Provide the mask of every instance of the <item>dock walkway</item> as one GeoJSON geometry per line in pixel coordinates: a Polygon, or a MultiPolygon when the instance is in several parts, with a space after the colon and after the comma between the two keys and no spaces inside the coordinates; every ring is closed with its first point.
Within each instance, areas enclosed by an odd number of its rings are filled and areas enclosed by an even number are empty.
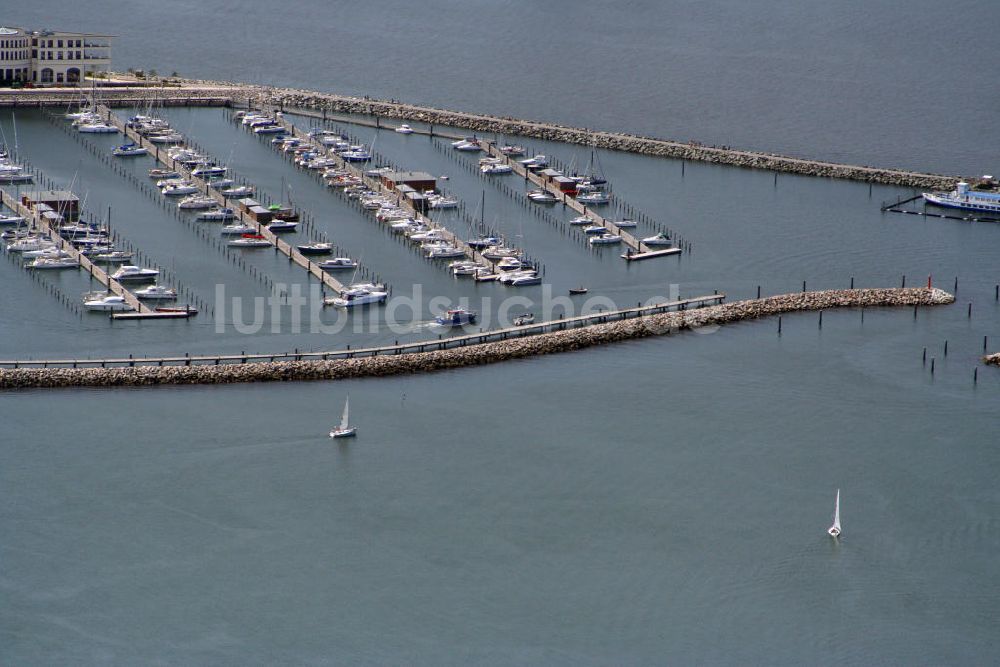
{"type": "Polygon", "coordinates": [[[121,283],[116,280],[103,268],[92,261],[69,241],[60,235],[56,229],[52,227],[46,219],[24,205],[14,197],[5,191],[0,190],[0,201],[25,219],[33,227],[44,233],[57,242],[58,246],[72,258],[78,262],[81,267],[108,289],[111,293],[122,297],[131,308],[145,318],[157,317],[157,313],[144,304],[129,290],[121,283]]]}
{"type": "MultiPolygon", "coordinates": [[[[335,153],[328,152],[328,148],[289,121],[282,115],[275,114],[278,123],[292,136],[308,143],[326,156],[336,160],[338,169],[349,171],[354,177],[361,179],[365,186],[376,192],[394,195],[399,205],[404,208],[412,215],[413,219],[430,227],[439,229],[446,240],[462,250],[467,258],[484,264],[494,269],[495,262],[484,257],[480,252],[468,245],[466,241],[411,206],[409,202],[391,191],[380,181],[365,174],[364,168],[356,166],[352,163],[345,160],[335,153]]],[[[279,110],[273,109],[271,114],[279,110]]]]}
{"type": "Polygon", "coordinates": [[[219,355],[125,358],[25,360],[0,360],[0,368],[59,368],[162,366],[176,365],[185,366],[232,364],[281,361],[331,360],[409,354],[450,349],[539,335],[551,332],[637,318],[722,303],[725,298],[724,294],[709,295],[552,320],[529,325],[512,327],[432,340],[426,340],[376,347],[316,352],[291,352],[264,354],[219,355]]]}
{"type": "MultiPolygon", "coordinates": [[[[98,107],[99,113],[120,130],[125,136],[146,149],[162,164],[183,174],[185,178],[196,184],[208,196],[212,198],[221,206],[230,206],[230,202],[219,192],[209,187],[207,180],[191,175],[191,170],[171,159],[162,147],[150,141],[131,128],[106,106],[102,105],[98,107]]],[[[237,208],[234,208],[234,214],[238,220],[252,226],[278,251],[286,255],[296,264],[321,281],[322,284],[339,293],[344,290],[345,286],[304,255],[296,248],[262,225],[251,218],[237,208]]]]}

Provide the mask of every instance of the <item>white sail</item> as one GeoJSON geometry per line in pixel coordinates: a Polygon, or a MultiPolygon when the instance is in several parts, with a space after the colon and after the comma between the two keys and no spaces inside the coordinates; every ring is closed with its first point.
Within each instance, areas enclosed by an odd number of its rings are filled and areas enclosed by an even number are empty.
{"type": "Polygon", "coordinates": [[[341,430],[345,430],[348,428],[349,418],[349,394],[345,400],[345,404],[342,417],[339,428],[341,430]]]}

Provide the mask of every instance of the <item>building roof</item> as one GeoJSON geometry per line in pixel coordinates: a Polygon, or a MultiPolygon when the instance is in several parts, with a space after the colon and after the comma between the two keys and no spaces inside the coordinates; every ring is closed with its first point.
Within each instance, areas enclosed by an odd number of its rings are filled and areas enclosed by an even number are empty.
{"type": "Polygon", "coordinates": [[[41,191],[29,191],[21,193],[22,197],[29,201],[42,201],[46,202],[59,201],[79,201],[79,197],[69,191],[43,190],[41,191]]]}
{"type": "Polygon", "coordinates": [[[421,181],[434,180],[434,177],[430,174],[426,172],[416,171],[401,171],[397,172],[388,172],[383,175],[384,178],[395,182],[406,181],[421,181]]]}

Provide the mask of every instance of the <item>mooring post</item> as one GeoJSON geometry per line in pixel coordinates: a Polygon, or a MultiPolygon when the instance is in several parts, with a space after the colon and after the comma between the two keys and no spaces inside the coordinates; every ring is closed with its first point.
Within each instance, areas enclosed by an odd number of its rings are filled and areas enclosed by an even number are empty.
{"type": "Polygon", "coordinates": [[[944,343],[943,352],[943,356],[947,357],[948,351],[948,340],[945,340],[944,343]]]}
{"type": "Polygon", "coordinates": [[[914,305],[913,316],[914,320],[916,320],[917,319],[918,305],[916,304],[914,305]]]}
{"type": "Polygon", "coordinates": [[[954,286],[953,291],[957,291],[958,289],[958,277],[956,276],[954,280],[954,286]]]}
{"type": "Polygon", "coordinates": [[[932,375],[933,375],[935,371],[935,358],[931,357],[931,362],[930,371],[932,375]]]}
{"type": "Polygon", "coordinates": [[[922,360],[923,365],[926,366],[927,358],[927,350],[926,345],[923,349],[922,360]]]}
{"type": "Polygon", "coordinates": [[[803,281],[802,288],[802,292],[805,292],[807,288],[806,287],[806,281],[803,281]]]}
{"type": "Polygon", "coordinates": [[[971,319],[972,313],[972,302],[969,302],[968,305],[967,317],[971,319]]]}
{"type": "Polygon", "coordinates": [[[778,323],[778,334],[780,335],[782,332],[782,318],[779,314],[778,323]]]}
{"type": "Polygon", "coordinates": [[[986,352],[987,350],[988,336],[984,334],[983,341],[983,351],[986,352]]]}
{"type": "Polygon", "coordinates": [[[901,288],[905,288],[906,286],[906,276],[907,275],[903,274],[901,280],[901,288]]]}
{"type": "Polygon", "coordinates": [[[850,289],[854,290],[854,276],[851,276],[850,281],[850,289]]]}
{"type": "Polygon", "coordinates": [[[974,367],[973,380],[973,385],[977,384],[978,380],[978,367],[974,367]]]}

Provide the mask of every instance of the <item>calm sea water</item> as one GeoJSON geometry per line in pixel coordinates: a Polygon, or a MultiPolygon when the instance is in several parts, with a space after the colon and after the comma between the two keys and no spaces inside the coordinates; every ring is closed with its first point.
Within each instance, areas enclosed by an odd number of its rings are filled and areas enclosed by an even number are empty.
{"type": "MultiPolygon", "coordinates": [[[[622,306],[657,295],[725,292],[733,298],[788,291],[864,285],[959,281],[957,305],[922,311],[831,312],[786,316],[780,337],[772,320],[488,367],[416,377],[311,384],[2,393],[0,552],[0,659],[9,664],[664,664],[982,664],[995,661],[998,565],[996,407],[1000,375],[984,367],[971,383],[984,335],[996,335],[1000,306],[993,299],[1000,226],[880,214],[878,204],[907,191],[713,167],[605,153],[599,158],[617,193],[693,242],[691,254],[625,267],[614,252],[594,253],[421,137],[344,127],[399,165],[450,175],[446,186],[474,208],[485,190],[485,219],[538,256],[557,295],[580,282],[622,306]],[[361,437],[342,447],[325,436],[348,392],[361,437]],[[836,545],[824,533],[840,487],[845,535],[836,545]]],[[[965,171],[988,169],[986,98],[950,86],[977,86],[992,42],[950,39],[948,26],[986,5],[901,10],[884,6],[646,4],[575,5],[572,13],[530,3],[288,7],[280,25],[226,2],[137,9],[98,2],[93,25],[49,7],[19,10],[12,23],[76,26],[119,33],[116,62],[231,78],[306,85],[844,159],[965,171]],[[308,62],[284,39],[290,26],[316,45],[308,62]],[[208,17],[228,17],[232,32],[209,31],[208,17]],[[250,42],[257,51],[250,70],[241,70],[250,42]]],[[[336,334],[292,333],[287,309],[255,335],[241,335],[204,314],[188,322],[123,324],[76,314],[52,295],[75,299],[89,284],[77,273],[33,279],[5,254],[0,262],[0,358],[319,349],[433,335],[426,301],[405,333],[351,326],[336,334]]],[[[82,144],[34,111],[16,116],[22,157],[87,197],[87,207],[144,251],[201,299],[213,304],[216,284],[245,299],[268,295],[253,273],[291,284],[303,278],[269,253],[247,253],[244,266],[226,259],[199,225],[185,224],[85,148],[111,149],[116,138],[90,137],[82,144]]],[[[290,193],[328,235],[402,293],[493,300],[483,313],[493,318],[506,289],[454,281],[211,109],[165,111],[178,128],[274,197],[290,193]]],[[[586,150],[538,142],[532,149],[585,165],[586,150]]],[[[153,161],[139,158],[122,166],[142,177],[153,161]]],[[[10,141],[14,123],[0,114],[0,128],[10,141]]],[[[521,294],[539,305],[542,287],[521,294]]]]}

